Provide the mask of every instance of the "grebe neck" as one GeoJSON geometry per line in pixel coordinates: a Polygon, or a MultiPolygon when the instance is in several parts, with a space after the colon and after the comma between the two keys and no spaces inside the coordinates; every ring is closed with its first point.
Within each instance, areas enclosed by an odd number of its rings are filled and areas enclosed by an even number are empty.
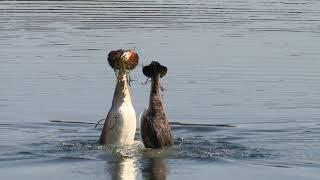
{"type": "Polygon", "coordinates": [[[161,92],[160,79],[160,75],[159,73],[155,73],[151,78],[152,83],[151,84],[150,96],[149,103],[149,108],[156,109],[163,109],[163,107],[161,99],[161,92]]]}
{"type": "Polygon", "coordinates": [[[129,86],[127,78],[127,75],[125,73],[121,73],[119,72],[117,76],[117,82],[113,98],[112,105],[119,105],[123,103],[124,102],[130,102],[131,104],[131,99],[129,91],[129,86]]]}

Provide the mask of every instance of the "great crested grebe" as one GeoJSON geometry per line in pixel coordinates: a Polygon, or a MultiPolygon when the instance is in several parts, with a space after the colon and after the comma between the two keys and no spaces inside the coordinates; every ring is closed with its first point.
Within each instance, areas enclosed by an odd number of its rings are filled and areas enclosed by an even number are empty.
{"type": "Polygon", "coordinates": [[[152,83],[150,92],[149,105],[147,109],[141,114],[140,121],[140,133],[143,144],[148,148],[158,148],[166,146],[169,146],[173,144],[173,140],[171,128],[167,119],[162,102],[161,97],[160,82],[160,78],[166,75],[167,71],[167,67],[163,66],[158,62],[152,60],[151,64],[143,67],[143,74],[151,79],[152,83]]]}
{"type": "Polygon", "coordinates": [[[117,82],[115,90],[113,97],[112,105],[107,115],[101,134],[99,144],[112,144],[121,146],[124,145],[128,145],[133,143],[136,130],[136,114],[131,101],[129,89],[128,79],[127,72],[135,68],[138,63],[139,56],[134,51],[130,50],[119,50],[115,51],[111,51],[108,56],[108,60],[109,64],[115,71],[117,75],[117,82]]]}

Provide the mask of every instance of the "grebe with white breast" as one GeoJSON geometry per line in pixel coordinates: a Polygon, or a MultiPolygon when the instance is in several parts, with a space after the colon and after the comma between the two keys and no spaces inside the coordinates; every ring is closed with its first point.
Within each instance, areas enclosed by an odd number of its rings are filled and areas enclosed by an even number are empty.
{"type": "Polygon", "coordinates": [[[127,72],[135,68],[138,63],[139,56],[134,51],[130,50],[118,50],[116,51],[111,51],[108,56],[108,60],[109,64],[115,71],[117,75],[117,82],[114,94],[113,96],[112,105],[107,115],[102,131],[99,142],[101,144],[110,144],[122,146],[125,145],[129,145],[133,143],[136,130],[136,114],[132,104],[129,90],[129,86],[127,72]]]}

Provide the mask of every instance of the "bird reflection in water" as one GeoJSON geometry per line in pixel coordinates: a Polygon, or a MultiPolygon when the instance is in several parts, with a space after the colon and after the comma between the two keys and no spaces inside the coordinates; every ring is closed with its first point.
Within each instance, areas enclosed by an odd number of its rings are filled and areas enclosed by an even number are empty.
{"type": "Polygon", "coordinates": [[[110,174],[112,178],[112,180],[135,180],[136,174],[136,165],[135,167],[136,162],[135,159],[134,159],[130,157],[114,157],[113,159],[114,161],[110,163],[110,168],[108,169],[110,174]]]}
{"type": "Polygon", "coordinates": [[[164,163],[163,162],[162,158],[149,158],[144,160],[143,159],[142,171],[142,175],[144,180],[165,180],[166,178],[166,167],[164,163]]]}
{"type": "MultiPolygon", "coordinates": [[[[114,156],[112,162],[108,162],[108,174],[110,174],[112,180],[135,180],[137,177],[137,172],[138,170],[136,164],[136,160],[131,157],[124,157],[114,156]]],[[[146,157],[142,159],[141,160],[141,168],[142,178],[145,180],[165,180],[166,178],[166,174],[167,172],[165,164],[163,163],[163,159],[158,157],[150,157],[146,158],[146,157]]]]}

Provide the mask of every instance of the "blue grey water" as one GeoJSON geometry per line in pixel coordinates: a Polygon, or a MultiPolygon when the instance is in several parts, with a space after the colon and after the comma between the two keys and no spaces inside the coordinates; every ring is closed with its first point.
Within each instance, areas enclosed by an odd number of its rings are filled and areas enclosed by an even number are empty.
{"type": "MultiPolygon", "coordinates": [[[[320,179],[320,1],[315,0],[122,0],[30,1],[0,1],[0,179],[182,179],[320,179]],[[133,48],[139,53],[141,65],[157,60],[168,67],[168,74],[162,79],[164,104],[170,121],[185,124],[173,126],[175,144],[172,148],[152,151],[143,148],[138,133],[135,146],[124,148],[103,147],[97,144],[101,129],[93,127],[99,119],[104,118],[110,106],[115,84],[114,73],[107,63],[106,56],[109,50],[133,48]],[[223,126],[185,125],[187,124],[229,125],[223,126]],[[69,121],[78,123],[58,122],[69,121]]],[[[138,116],[147,105],[150,82],[145,85],[146,79],[138,66],[130,75],[135,81],[131,82],[132,100],[138,116]]]]}

